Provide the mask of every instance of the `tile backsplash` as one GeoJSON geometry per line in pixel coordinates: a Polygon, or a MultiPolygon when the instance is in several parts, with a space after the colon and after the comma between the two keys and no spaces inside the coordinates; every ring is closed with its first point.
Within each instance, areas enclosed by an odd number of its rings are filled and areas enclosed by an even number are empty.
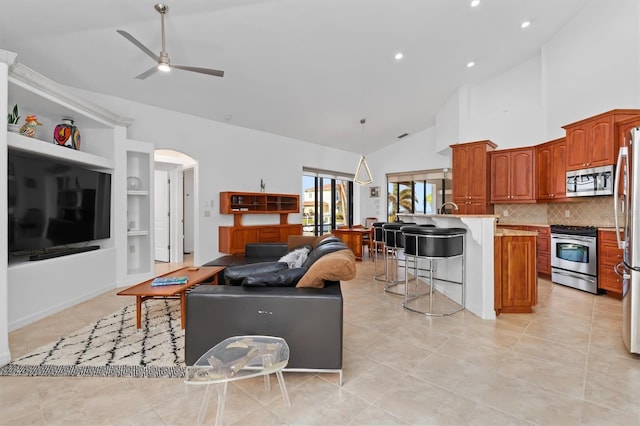
{"type": "Polygon", "coordinates": [[[530,224],[534,225],[541,224],[559,224],[604,227],[614,227],[613,197],[609,196],[598,197],[578,198],[575,202],[534,204],[498,204],[494,205],[495,213],[500,216],[499,224],[530,224]]]}

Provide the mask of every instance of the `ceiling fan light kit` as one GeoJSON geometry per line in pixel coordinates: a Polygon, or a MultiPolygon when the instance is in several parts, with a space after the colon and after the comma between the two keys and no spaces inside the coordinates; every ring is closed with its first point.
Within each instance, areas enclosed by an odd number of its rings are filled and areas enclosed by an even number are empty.
{"type": "Polygon", "coordinates": [[[168,54],[165,47],[165,30],[164,19],[165,15],[168,11],[168,5],[162,3],[158,3],[154,7],[161,17],[161,25],[162,49],[158,55],[155,54],[148,48],[126,31],[118,30],[116,31],[153,59],[157,65],[135,77],[137,79],[145,79],[157,71],[169,72],[172,68],[220,77],[224,77],[224,71],[207,68],[179,65],[172,65],[168,54]]]}

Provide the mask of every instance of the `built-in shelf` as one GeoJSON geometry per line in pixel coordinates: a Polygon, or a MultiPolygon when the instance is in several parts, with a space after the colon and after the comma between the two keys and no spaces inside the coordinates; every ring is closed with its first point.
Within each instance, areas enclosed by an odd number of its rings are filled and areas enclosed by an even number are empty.
{"type": "Polygon", "coordinates": [[[153,272],[154,258],[153,242],[154,238],[152,231],[154,227],[153,220],[153,155],[154,145],[138,141],[127,140],[126,157],[127,182],[132,177],[135,184],[135,189],[127,189],[127,245],[126,249],[127,257],[127,273],[129,277],[148,275],[153,272]]]}
{"type": "Polygon", "coordinates": [[[115,168],[115,162],[111,159],[65,147],[59,146],[50,141],[50,143],[18,134],[19,133],[7,132],[7,144],[9,149],[31,153],[47,157],[55,158],[56,160],[73,164],[79,164],[97,169],[106,170],[111,170],[115,168]]]}

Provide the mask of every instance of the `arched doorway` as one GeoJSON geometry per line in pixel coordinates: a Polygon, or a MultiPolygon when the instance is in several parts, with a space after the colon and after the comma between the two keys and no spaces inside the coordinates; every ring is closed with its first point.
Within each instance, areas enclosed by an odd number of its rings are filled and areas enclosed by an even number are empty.
{"type": "Polygon", "coordinates": [[[154,153],[154,168],[155,184],[154,188],[155,240],[155,260],[161,262],[182,263],[186,254],[193,257],[193,264],[199,264],[199,257],[197,251],[198,243],[197,186],[197,162],[191,157],[183,153],[173,150],[157,149],[154,153]]]}

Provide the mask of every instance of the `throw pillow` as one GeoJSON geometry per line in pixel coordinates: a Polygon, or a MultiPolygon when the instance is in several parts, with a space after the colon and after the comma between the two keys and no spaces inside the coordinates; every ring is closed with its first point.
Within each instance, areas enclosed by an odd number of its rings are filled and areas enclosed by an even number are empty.
{"type": "Polygon", "coordinates": [[[245,278],[242,285],[246,287],[294,287],[302,276],[307,272],[306,268],[295,268],[269,273],[264,273],[252,275],[245,278]]]}
{"type": "Polygon", "coordinates": [[[297,248],[290,251],[279,259],[278,261],[287,263],[289,266],[289,268],[300,268],[307,258],[309,254],[310,250],[310,246],[303,246],[297,248]]]}
{"type": "Polygon", "coordinates": [[[354,254],[351,249],[344,249],[335,252],[329,253],[323,256],[314,263],[300,280],[295,287],[307,287],[324,288],[324,281],[341,281],[353,279],[356,274],[356,266],[354,254]]]}

